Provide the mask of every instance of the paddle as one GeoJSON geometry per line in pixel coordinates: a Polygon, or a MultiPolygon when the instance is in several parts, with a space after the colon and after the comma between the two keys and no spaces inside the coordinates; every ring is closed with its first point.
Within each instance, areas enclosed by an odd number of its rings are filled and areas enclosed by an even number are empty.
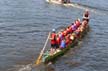
{"type": "Polygon", "coordinates": [[[37,59],[35,63],[37,65],[41,63],[42,56],[44,52],[46,46],[49,38],[50,36],[50,31],[49,33],[45,43],[43,48],[40,53],[40,54],[37,59]]]}

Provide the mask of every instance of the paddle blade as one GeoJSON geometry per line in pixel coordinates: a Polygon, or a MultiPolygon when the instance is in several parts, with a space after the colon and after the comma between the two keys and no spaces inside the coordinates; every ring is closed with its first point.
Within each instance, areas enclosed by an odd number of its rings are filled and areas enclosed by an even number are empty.
{"type": "Polygon", "coordinates": [[[38,65],[40,64],[42,59],[42,55],[40,55],[36,61],[35,64],[38,65]]]}

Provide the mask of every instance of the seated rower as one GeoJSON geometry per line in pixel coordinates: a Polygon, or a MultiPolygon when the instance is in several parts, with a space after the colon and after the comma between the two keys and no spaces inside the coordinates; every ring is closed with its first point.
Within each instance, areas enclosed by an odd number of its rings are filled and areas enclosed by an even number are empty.
{"type": "Polygon", "coordinates": [[[58,32],[56,40],[57,44],[57,48],[59,48],[61,41],[61,36],[60,38],[59,34],[58,32]]]}
{"type": "Polygon", "coordinates": [[[70,25],[68,27],[68,32],[69,34],[73,32],[72,28],[73,26],[72,27],[73,23],[70,25]]]}
{"type": "Polygon", "coordinates": [[[69,26],[69,33],[72,33],[73,31],[71,26],[69,26]]]}
{"type": "Polygon", "coordinates": [[[66,28],[63,32],[64,38],[67,34],[67,31],[66,28]]]}
{"type": "Polygon", "coordinates": [[[75,33],[72,33],[70,36],[70,40],[73,41],[74,41],[76,37],[75,33]]]}
{"type": "Polygon", "coordinates": [[[77,28],[81,25],[79,17],[75,22],[75,23],[77,27],[77,28]]]}
{"type": "Polygon", "coordinates": [[[78,27],[78,28],[75,32],[77,38],[80,38],[80,32],[81,34],[80,29],[80,27],[78,27]]]}
{"type": "Polygon", "coordinates": [[[70,27],[68,26],[66,30],[67,30],[67,34],[68,34],[72,33],[70,31],[70,27]]]}
{"type": "Polygon", "coordinates": [[[61,41],[63,38],[63,34],[61,30],[59,33],[58,31],[58,34],[60,38],[61,41]]]}
{"type": "Polygon", "coordinates": [[[61,32],[59,34],[61,41],[65,36],[64,35],[64,31],[62,29],[61,32]]]}
{"type": "Polygon", "coordinates": [[[89,21],[89,11],[86,9],[83,15],[83,22],[85,19],[88,23],[89,21]]]}
{"type": "Polygon", "coordinates": [[[70,34],[69,34],[65,37],[66,39],[66,46],[68,46],[71,42],[70,38],[70,34]]]}
{"type": "Polygon", "coordinates": [[[74,31],[78,28],[77,27],[75,23],[70,27],[72,27],[72,31],[74,31]]]}
{"type": "Polygon", "coordinates": [[[61,41],[60,48],[61,49],[62,49],[66,48],[66,42],[64,37],[61,41]]]}

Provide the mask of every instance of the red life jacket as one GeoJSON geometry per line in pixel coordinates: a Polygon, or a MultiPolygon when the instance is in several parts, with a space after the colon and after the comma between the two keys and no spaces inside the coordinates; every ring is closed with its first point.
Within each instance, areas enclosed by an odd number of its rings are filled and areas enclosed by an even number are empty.
{"type": "Polygon", "coordinates": [[[63,31],[63,35],[66,36],[67,35],[67,31],[65,31],[67,30],[63,31]]]}
{"type": "Polygon", "coordinates": [[[72,33],[73,31],[71,25],[69,28],[69,32],[72,33]]]}
{"type": "Polygon", "coordinates": [[[69,28],[66,29],[67,33],[68,35],[69,33],[69,28]]]}
{"type": "Polygon", "coordinates": [[[61,41],[60,37],[57,37],[57,41],[56,39],[58,45],[60,45],[61,41]]]}
{"type": "Polygon", "coordinates": [[[51,38],[51,44],[56,44],[56,35],[57,34],[53,33],[51,35],[52,40],[51,38]]]}
{"type": "Polygon", "coordinates": [[[76,24],[77,27],[81,26],[80,25],[80,21],[77,21],[76,24]]]}
{"type": "Polygon", "coordinates": [[[67,35],[66,38],[66,47],[70,42],[69,35],[67,35]]]}

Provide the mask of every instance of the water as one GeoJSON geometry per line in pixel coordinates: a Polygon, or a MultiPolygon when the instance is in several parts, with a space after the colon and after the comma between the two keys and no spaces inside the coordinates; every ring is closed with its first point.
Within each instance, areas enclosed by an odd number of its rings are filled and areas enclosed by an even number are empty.
{"type": "Polygon", "coordinates": [[[65,7],[61,5],[49,4],[47,3],[43,0],[0,0],[0,71],[29,71],[33,70],[34,71],[38,71],[41,69],[45,69],[49,71],[53,70],[54,71],[92,71],[108,71],[108,47],[107,49],[108,41],[108,36],[107,38],[108,32],[108,12],[108,5],[107,0],[98,0],[98,2],[93,0],[84,0],[79,1],[73,0],[73,2],[78,3],[79,3],[81,7],[80,8],[70,7],[65,7]],[[47,37],[48,33],[52,28],[56,28],[58,30],[74,21],[77,18],[81,18],[85,8],[91,9],[90,10],[90,23],[91,30],[85,38],[81,43],[81,45],[77,47],[76,48],[75,50],[71,50],[65,55],[59,59],[56,63],[49,67],[44,68],[44,66],[40,66],[40,68],[33,68],[32,70],[31,66],[34,62],[37,57],[38,57],[39,53],[42,48],[47,37]]]}

